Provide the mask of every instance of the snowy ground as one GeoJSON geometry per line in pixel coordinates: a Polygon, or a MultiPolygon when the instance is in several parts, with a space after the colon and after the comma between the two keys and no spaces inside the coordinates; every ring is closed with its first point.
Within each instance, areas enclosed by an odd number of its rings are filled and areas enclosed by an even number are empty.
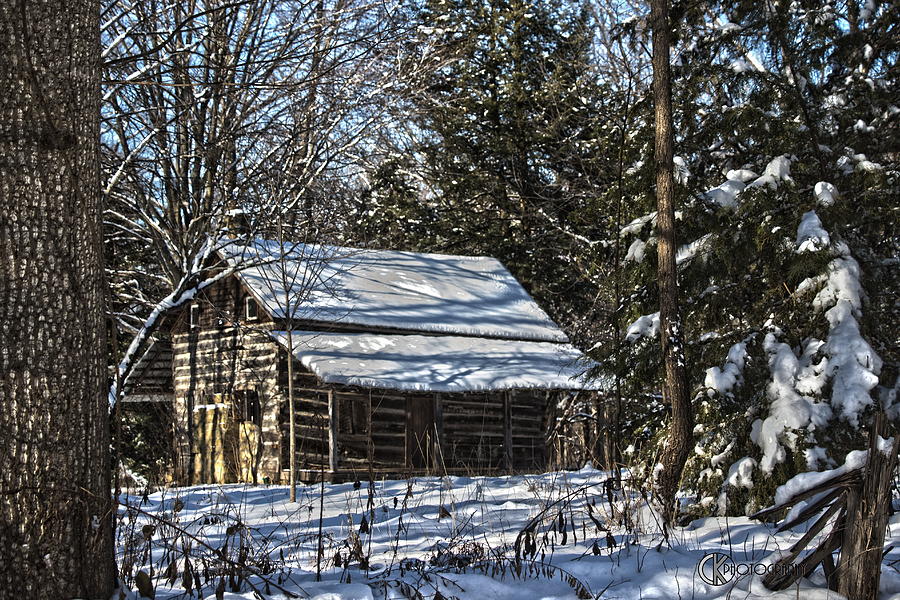
{"type": "MultiPolygon", "coordinates": [[[[634,599],[789,598],[839,598],[827,589],[820,571],[796,587],[776,595],[762,587],[758,577],[737,578],[716,587],[699,578],[696,565],[710,552],[728,554],[737,566],[767,564],[803,532],[774,535],[772,527],[744,518],[703,518],[678,531],[670,547],[661,544],[656,517],[639,494],[605,489],[606,474],[586,467],[581,471],[493,478],[471,477],[420,478],[413,481],[377,481],[371,491],[368,482],[326,485],[321,500],[323,553],[320,582],[316,582],[320,505],[319,485],[298,487],[298,503],[289,503],[287,487],[235,485],[176,488],[149,495],[127,497],[131,510],[120,510],[118,561],[127,568],[126,584],[137,590],[136,576],[141,570],[150,575],[157,599],[196,597],[215,599],[284,598],[294,596],[324,600],[356,600],[404,598],[482,600],[606,598],[634,599]],[[528,556],[516,566],[516,537],[531,524],[534,535],[520,537],[520,551],[528,556]]],[[[900,599],[900,551],[892,551],[884,561],[881,597],[900,599]]],[[[891,519],[891,540],[900,540],[900,514],[891,519]]]]}

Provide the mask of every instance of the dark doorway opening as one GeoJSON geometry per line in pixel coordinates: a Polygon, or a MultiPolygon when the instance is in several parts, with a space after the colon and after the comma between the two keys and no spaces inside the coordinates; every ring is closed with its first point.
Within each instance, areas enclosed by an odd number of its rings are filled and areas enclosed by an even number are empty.
{"type": "Polygon", "coordinates": [[[425,469],[435,466],[436,460],[436,442],[437,434],[434,401],[430,399],[414,398],[408,398],[406,404],[406,463],[409,468],[418,469],[425,469]]]}

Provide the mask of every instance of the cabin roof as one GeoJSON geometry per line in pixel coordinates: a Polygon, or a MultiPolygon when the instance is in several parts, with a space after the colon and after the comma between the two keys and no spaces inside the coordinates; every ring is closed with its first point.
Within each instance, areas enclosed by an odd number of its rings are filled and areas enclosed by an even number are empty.
{"type": "Polygon", "coordinates": [[[241,267],[237,275],[273,318],[292,318],[303,321],[390,328],[416,332],[567,343],[567,337],[498,260],[490,258],[337,247],[254,239],[249,242],[228,242],[220,253],[230,265],[241,267]]]}
{"type": "MultiPolygon", "coordinates": [[[[291,339],[294,357],[325,383],[408,391],[469,392],[530,388],[543,389],[600,389],[600,381],[587,381],[583,374],[592,363],[570,344],[451,336],[401,335],[382,335],[367,333],[329,333],[306,331],[293,331],[291,339]]],[[[287,331],[275,331],[270,334],[283,348],[288,346],[287,331]]]]}

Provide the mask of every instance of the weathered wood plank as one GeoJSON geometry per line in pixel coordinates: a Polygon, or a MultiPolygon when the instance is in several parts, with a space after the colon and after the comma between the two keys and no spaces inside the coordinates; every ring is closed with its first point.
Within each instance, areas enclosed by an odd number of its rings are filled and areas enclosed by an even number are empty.
{"type": "Polygon", "coordinates": [[[513,469],[513,433],[512,410],[512,403],[510,397],[510,392],[503,393],[504,403],[504,421],[503,425],[504,441],[504,459],[505,467],[510,473],[513,469]]]}

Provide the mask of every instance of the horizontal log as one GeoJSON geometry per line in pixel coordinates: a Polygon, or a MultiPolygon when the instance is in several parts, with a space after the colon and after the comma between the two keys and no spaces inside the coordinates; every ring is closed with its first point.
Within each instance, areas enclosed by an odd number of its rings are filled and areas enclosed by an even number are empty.
{"type": "Polygon", "coordinates": [[[468,413],[478,413],[503,412],[503,402],[444,402],[442,407],[445,414],[468,413]]]}
{"type": "Polygon", "coordinates": [[[382,418],[386,418],[405,417],[405,408],[386,406],[373,406],[372,413],[373,419],[377,417],[382,418]]]}
{"type": "Polygon", "coordinates": [[[276,364],[277,354],[272,344],[262,343],[251,343],[244,340],[229,338],[212,338],[210,339],[173,345],[173,363],[181,365],[197,357],[226,353],[243,356],[265,356],[270,359],[272,365],[276,364]]]}

